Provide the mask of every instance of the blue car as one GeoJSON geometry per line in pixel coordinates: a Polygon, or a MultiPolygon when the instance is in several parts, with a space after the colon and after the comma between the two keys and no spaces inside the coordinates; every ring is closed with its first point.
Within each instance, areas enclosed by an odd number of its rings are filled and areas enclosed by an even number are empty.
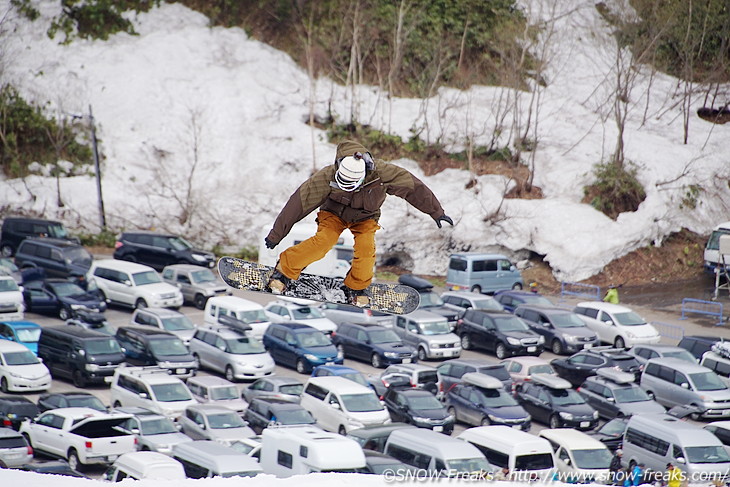
{"type": "Polygon", "coordinates": [[[311,375],[312,377],[333,376],[339,376],[344,377],[367,387],[372,387],[370,383],[363,373],[352,368],[342,365],[322,365],[314,367],[311,375]]]}
{"type": "Polygon", "coordinates": [[[513,314],[515,310],[520,304],[525,304],[552,307],[556,307],[553,303],[543,295],[528,291],[506,290],[504,291],[499,291],[494,293],[494,298],[503,306],[505,310],[513,314]]]}
{"type": "Polygon", "coordinates": [[[95,293],[88,292],[75,283],[65,279],[57,278],[48,278],[43,280],[27,282],[23,285],[23,294],[27,311],[57,315],[64,321],[74,317],[76,310],[85,310],[99,312],[105,311],[107,307],[106,301],[95,293]]]}
{"type": "Polygon", "coordinates": [[[282,322],[284,323],[272,323],[267,329],[263,336],[263,344],[271,356],[277,364],[294,368],[301,374],[310,373],[317,365],[343,365],[343,357],[327,335],[313,327],[299,323],[282,322]]]}
{"type": "Polygon", "coordinates": [[[41,333],[41,325],[33,322],[25,321],[10,321],[6,322],[0,322],[0,339],[3,339],[16,342],[25,346],[37,355],[39,338],[41,333]]]}
{"type": "Polygon", "coordinates": [[[404,344],[400,337],[391,329],[383,326],[372,324],[359,324],[341,323],[332,337],[333,342],[344,357],[357,359],[370,362],[373,367],[378,368],[384,367],[394,364],[415,363],[417,358],[416,349],[410,345],[404,344]]]}

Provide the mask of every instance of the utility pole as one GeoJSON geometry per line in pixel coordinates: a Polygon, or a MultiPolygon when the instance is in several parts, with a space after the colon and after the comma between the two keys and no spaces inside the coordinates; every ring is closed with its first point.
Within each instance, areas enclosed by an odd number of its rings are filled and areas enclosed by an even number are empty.
{"type": "Polygon", "coordinates": [[[99,159],[97,143],[94,120],[91,105],[89,105],[89,120],[92,142],[93,153],[95,169],[97,192],[98,199],[99,221],[102,232],[106,230],[106,222],[102,191],[100,164],[99,159]]]}

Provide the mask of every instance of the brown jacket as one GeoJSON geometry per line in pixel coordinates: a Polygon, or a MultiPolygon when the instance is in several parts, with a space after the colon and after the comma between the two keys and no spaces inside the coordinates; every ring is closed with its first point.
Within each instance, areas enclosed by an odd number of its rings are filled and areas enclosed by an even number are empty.
{"type": "MultiPolygon", "coordinates": [[[[389,194],[401,197],[416,208],[435,219],[444,215],[444,210],[433,192],[421,181],[408,171],[398,166],[382,161],[376,161],[374,170],[368,172],[362,186],[353,192],[344,191],[338,188],[334,179],[336,163],[320,170],[303,183],[292,195],[278,216],[267,239],[277,245],[289,232],[293,225],[317,208],[334,214],[349,223],[372,219],[377,221],[380,216],[380,208],[389,194]]],[[[359,152],[369,152],[362,146],[353,142],[344,142],[338,146],[337,159],[359,152]]]]}

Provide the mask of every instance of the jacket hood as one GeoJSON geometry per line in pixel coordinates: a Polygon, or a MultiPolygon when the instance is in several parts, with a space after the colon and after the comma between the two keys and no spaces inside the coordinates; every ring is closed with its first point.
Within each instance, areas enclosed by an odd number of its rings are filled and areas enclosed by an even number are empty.
{"type": "Polygon", "coordinates": [[[346,140],[338,144],[337,149],[335,161],[339,161],[342,157],[351,156],[357,152],[363,153],[369,153],[369,150],[360,144],[356,142],[350,140],[346,140]]]}

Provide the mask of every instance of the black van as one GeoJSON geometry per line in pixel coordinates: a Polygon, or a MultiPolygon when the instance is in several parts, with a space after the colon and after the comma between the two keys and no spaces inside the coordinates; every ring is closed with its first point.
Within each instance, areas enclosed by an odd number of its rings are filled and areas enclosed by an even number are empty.
{"type": "Polygon", "coordinates": [[[169,332],[155,328],[131,327],[127,326],[117,328],[116,337],[119,343],[124,349],[127,362],[132,365],[148,366],[154,365],[167,369],[170,374],[182,378],[187,378],[196,374],[198,365],[193,356],[180,338],[169,332]]]}
{"type": "Polygon", "coordinates": [[[70,241],[52,238],[26,238],[20,245],[16,252],[15,263],[19,268],[24,269],[31,267],[36,267],[44,270],[46,275],[56,277],[83,276],[88,272],[93,259],[92,255],[81,245],[70,241]]]}
{"type": "Polygon", "coordinates": [[[2,257],[9,257],[14,255],[20,244],[26,237],[47,237],[61,239],[78,241],[69,237],[67,231],[61,222],[49,220],[18,217],[10,217],[4,219],[2,226],[0,237],[0,253],[2,257]]]}
{"type": "Polygon", "coordinates": [[[83,388],[88,382],[99,383],[104,383],[106,377],[111,377],[118,366],[125,361],[125,355],[116,339],[105,334],[77,326],[43,326],[38,346],[38,356],[42,359],[54,378],[59,377],[71,378],[76,387],[83,388]]]}

